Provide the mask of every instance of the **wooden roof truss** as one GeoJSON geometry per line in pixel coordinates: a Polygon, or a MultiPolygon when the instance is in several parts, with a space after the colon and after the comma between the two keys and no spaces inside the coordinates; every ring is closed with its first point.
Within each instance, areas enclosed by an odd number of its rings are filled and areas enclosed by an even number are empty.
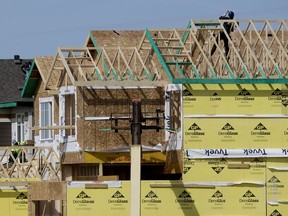
{"type": "Polygon", "coordinates": [[[139,53],[136,47],[118,48],[120,47],[110,48],[97,47],[93,48],[58,48],[51,68],[49,72],[46,84],[46,89],[58,89],[63,83],[67,85],[82,86],[86,86],[109,85],[119,83],[119,81],[125,81],[129,85],[135,84],[139,85],[139,81],[148,81],[155,82],[161,79],[156,67],[149,61],[150,59],[139,53]]]}
{"type": "Polygon", "coordinates": [[[59,48],[55,57],[46,82],[46,89],[58,89],[63,83],[78,86],[119,85],[119,81],[124,81],[120,85],[139,85],[145,81],[156,86],[156,82],[184,83],[225,82],[235,83],[268,82],[286,83],[288,56],[287,52],[288,40],[288,33],[287,20],[225,20],[234,26],[234,31],[230,37],[224,28],[224,20],[196,20],[191,20],[187,28],[181,29],[146,29],[138,47],[117,47],[105,48],[101,47],[87,48],[59,48]],[[223,34],[228,38],[229,52],[226,56],[223,44],[219,39],[219,34],[223,34]],[[211,57],[211,48],[216,45],[216,51],[211,57]]]}

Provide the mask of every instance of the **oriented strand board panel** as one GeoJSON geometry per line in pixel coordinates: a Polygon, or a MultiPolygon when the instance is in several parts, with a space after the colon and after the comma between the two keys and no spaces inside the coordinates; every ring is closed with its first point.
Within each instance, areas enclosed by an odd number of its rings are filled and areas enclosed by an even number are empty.
{"type": "Polygon", "coordinates": [[[116,46],[125,47],[133,47],[138,46],[144,34],[144,30],[131,31],[121,30],[117,31],[109,30],[104,31],[98,30],[94,30],[96,31],[91,31],[91,34],[96,43],[97,46],[106,47],[118,47],[116,46]]]}
{"type": "Polygon", "coordinates": [[[35,182],[29,183],[28,188],[28,195],[29,201],[36,200],[66,200],[66,183],[64,182],[45,182],[41,181],[43,182],[35,182]]]}
{"type": "MultiPolygon", "coordinates": [[[[77,114],[79,117],[77,121],[78,139],[81,148],[86,149],[103,150],[129,146],[131,143],[131,135],[129,118],[131,118],[132,112],[132,99],[141,99],[141,106],[143,117],[157,117],[156,109],[164,110],[164,88],[148,88],[104,89],[86,89],[85,87],[77,89],[77,114]],[[108,118],[111,116],[114,118],[118,118],[118,123],[113,120],[84,120],[88,117],[103,118],[108,118]],[[119,128],[118,132],[113,129],[113,127],[118,125],[119,128]]],[[[157,131],[149,129],[150,130],[142,130],[141,141],[141,145],[154,146],[160,143],[164,144],[164,130],[157,131]]],[[[150,126],[157,125],[156,120],[147,119],[143,125],[150,126]]],[[[164,127],[164,119],[160,119],[159,126],[164,127]]],[[[163,113],[158,115],[163,117],[163,113]]]]}

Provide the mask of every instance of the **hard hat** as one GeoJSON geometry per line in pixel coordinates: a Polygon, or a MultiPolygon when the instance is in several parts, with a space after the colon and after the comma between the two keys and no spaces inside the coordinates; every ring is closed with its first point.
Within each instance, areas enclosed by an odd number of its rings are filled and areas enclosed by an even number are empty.
{"type": "Polygon", "coordinates": [[[227,15],[229,19],[233,19],[234,17],[234,12],[232,11],[228,11],[227,15]]]}

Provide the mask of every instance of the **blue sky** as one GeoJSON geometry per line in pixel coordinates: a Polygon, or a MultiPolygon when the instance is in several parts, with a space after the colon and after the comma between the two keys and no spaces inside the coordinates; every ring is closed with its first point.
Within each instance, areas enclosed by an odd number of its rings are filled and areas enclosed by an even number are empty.
{"type": "Polygon", "coordinates": [[[33,58],[36,56],[51,56],[55,55],[57,47],[76,47],[83,46],[90,30],[101,30],[110,29],[135,30],[149,28],[181,28],[186,27],[190,19],[216,19],[228,10],[234,10],[236,19],[288,19],[288,0],[282,0],[201,0],[197,1],[177,0],[167,0],[163,1],[157,0],[120,0],[122,1],[77,0],[2,0],[1,4],[0,13],[1,32],[0,35],[0,59],[6,59],[13,58],[16,54],[21,56],[21,58],[33,58]]]}

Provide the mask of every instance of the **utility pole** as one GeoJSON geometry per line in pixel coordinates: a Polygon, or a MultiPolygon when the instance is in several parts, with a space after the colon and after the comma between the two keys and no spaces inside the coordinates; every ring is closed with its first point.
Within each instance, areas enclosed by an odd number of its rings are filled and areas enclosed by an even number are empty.
{"type": "Polygon", "coordinates": [[[131,166],[130,177],[131,185],[131,189],[130,194],[131,192],[130,200],[131,198],[130,211],[130,215],[133,216],[140,216],[141,214],[141,149],[141,140],[142,126],[141,122],[143,121],[143,117],[141,111],[141,100],[137,99],[132,100],[133,109],[131,123],[132,144],[130,147],[131,166]]]}

